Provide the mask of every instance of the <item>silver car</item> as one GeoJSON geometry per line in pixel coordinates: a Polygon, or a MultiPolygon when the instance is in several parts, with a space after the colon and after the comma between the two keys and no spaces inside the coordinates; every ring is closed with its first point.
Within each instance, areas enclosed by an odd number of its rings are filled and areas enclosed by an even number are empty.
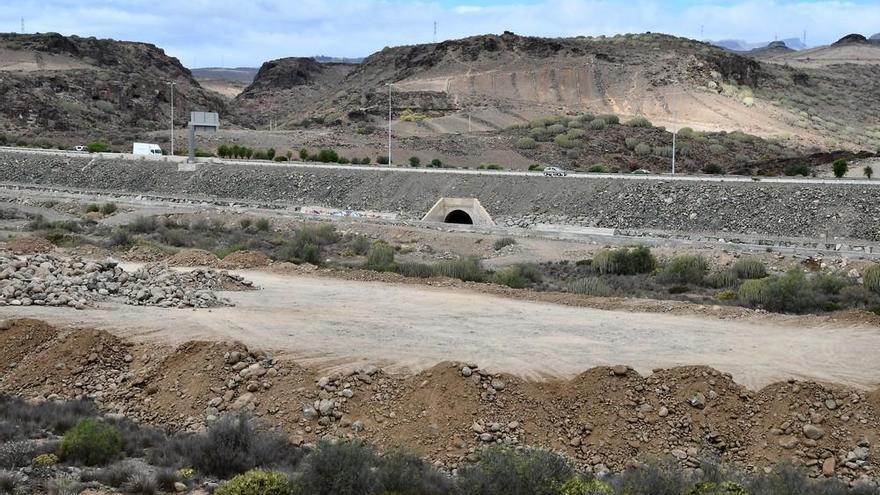
{"type": "Polygon", "coordinates": [[[543,171],[543,175],[549,177],[564,177],[568,174],[566,171],[560,168],[556,167],[546,167],[543,171]]]}

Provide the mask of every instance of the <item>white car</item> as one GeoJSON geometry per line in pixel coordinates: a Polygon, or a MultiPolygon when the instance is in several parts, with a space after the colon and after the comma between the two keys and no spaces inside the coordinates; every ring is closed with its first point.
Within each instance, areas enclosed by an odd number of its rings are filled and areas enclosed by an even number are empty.
{"type": "Polygon", "coordinates": [[[84,146],[75,146],[74,149],[75,152],[84,152],[86,151],[86,147],[84,146]]]}
{"type": "Polygon", "coordinates": [[[566,171],[560,168],[556,167],[546,167],[543,171],[543,176],[554,177],[564,177],[568,174],[566,171]]]}

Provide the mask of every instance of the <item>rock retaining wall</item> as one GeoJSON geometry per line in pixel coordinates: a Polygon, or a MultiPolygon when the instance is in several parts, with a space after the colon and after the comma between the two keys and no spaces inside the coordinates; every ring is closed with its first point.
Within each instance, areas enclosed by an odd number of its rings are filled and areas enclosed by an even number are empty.
{"type": "Polygon", "coordinates": [[[284,203],[394,212],[407,219],[420,219],[440,197],[477,197],[499,225],[530,226],[539,223],[582,225],[607,228],[763,235],[767,236],[859,239],[880,241],[880,186],[741,182],[697,182],[533,177],[497,175],[397,173],[379,169],[375,171],[233,164],[206,164],[194,172],[178,172],[174,163],[103,159],[0,152],[0,182],[188,197],[193,199],[242,201],[254,203],[284,203]]]}

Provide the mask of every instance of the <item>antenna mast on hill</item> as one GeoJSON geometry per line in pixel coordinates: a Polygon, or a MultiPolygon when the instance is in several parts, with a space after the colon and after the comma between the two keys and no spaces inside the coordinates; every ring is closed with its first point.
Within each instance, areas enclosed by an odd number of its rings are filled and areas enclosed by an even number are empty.
{"type": "Polygon", "coordinates": [[[436,43],[437,41],[437,21],[434,21],[433,26],[433,42],[436,43]]]}
{"type": "Polygon", "coordinates": [[[803,32],[803,43],[805,49],[806,47],[806,43],[807,33],[805,29],[803,32]]]}
{"type": "Polygon", "coordinates": [[[25,22],[24,17],[21,17],[21,34],[24,34],[25,30],[25,22]]]}

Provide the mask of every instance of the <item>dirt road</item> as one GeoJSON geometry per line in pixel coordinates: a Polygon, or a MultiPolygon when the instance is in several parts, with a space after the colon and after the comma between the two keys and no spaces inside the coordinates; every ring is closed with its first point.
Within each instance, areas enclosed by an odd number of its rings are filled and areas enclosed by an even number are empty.
{"type": "Polygon", "coordinates": [[[242,341],[248,345],[279,351],[319,367],[344,366],[365,360],[387,366],[392,371],[419,370],[443,360],[472,360],[489,369],[514,373],[533,378],[549,375],[568,377],[597,365],[628,364],[644,374],[657,367],[702,364],[732,373],[737,381],[753,388],[790,377],[819,380],[867,388],[880,385],[880,361],[875,358],[880,345],[880,328],[828,325],[804,328],[800,323],[815,319],[758,318],[732,321],[703,317],[609,311],[511,299],[455,289],[272,274],[240,271],[264,290],[223,294],[234,301],[237,307],[198,311],[110,304],[83,311],[36,307],[0,307],[0,317],[36,317],[55,324],[92,326],[137,339],[175,343],[193,339],[242,341]]]}

